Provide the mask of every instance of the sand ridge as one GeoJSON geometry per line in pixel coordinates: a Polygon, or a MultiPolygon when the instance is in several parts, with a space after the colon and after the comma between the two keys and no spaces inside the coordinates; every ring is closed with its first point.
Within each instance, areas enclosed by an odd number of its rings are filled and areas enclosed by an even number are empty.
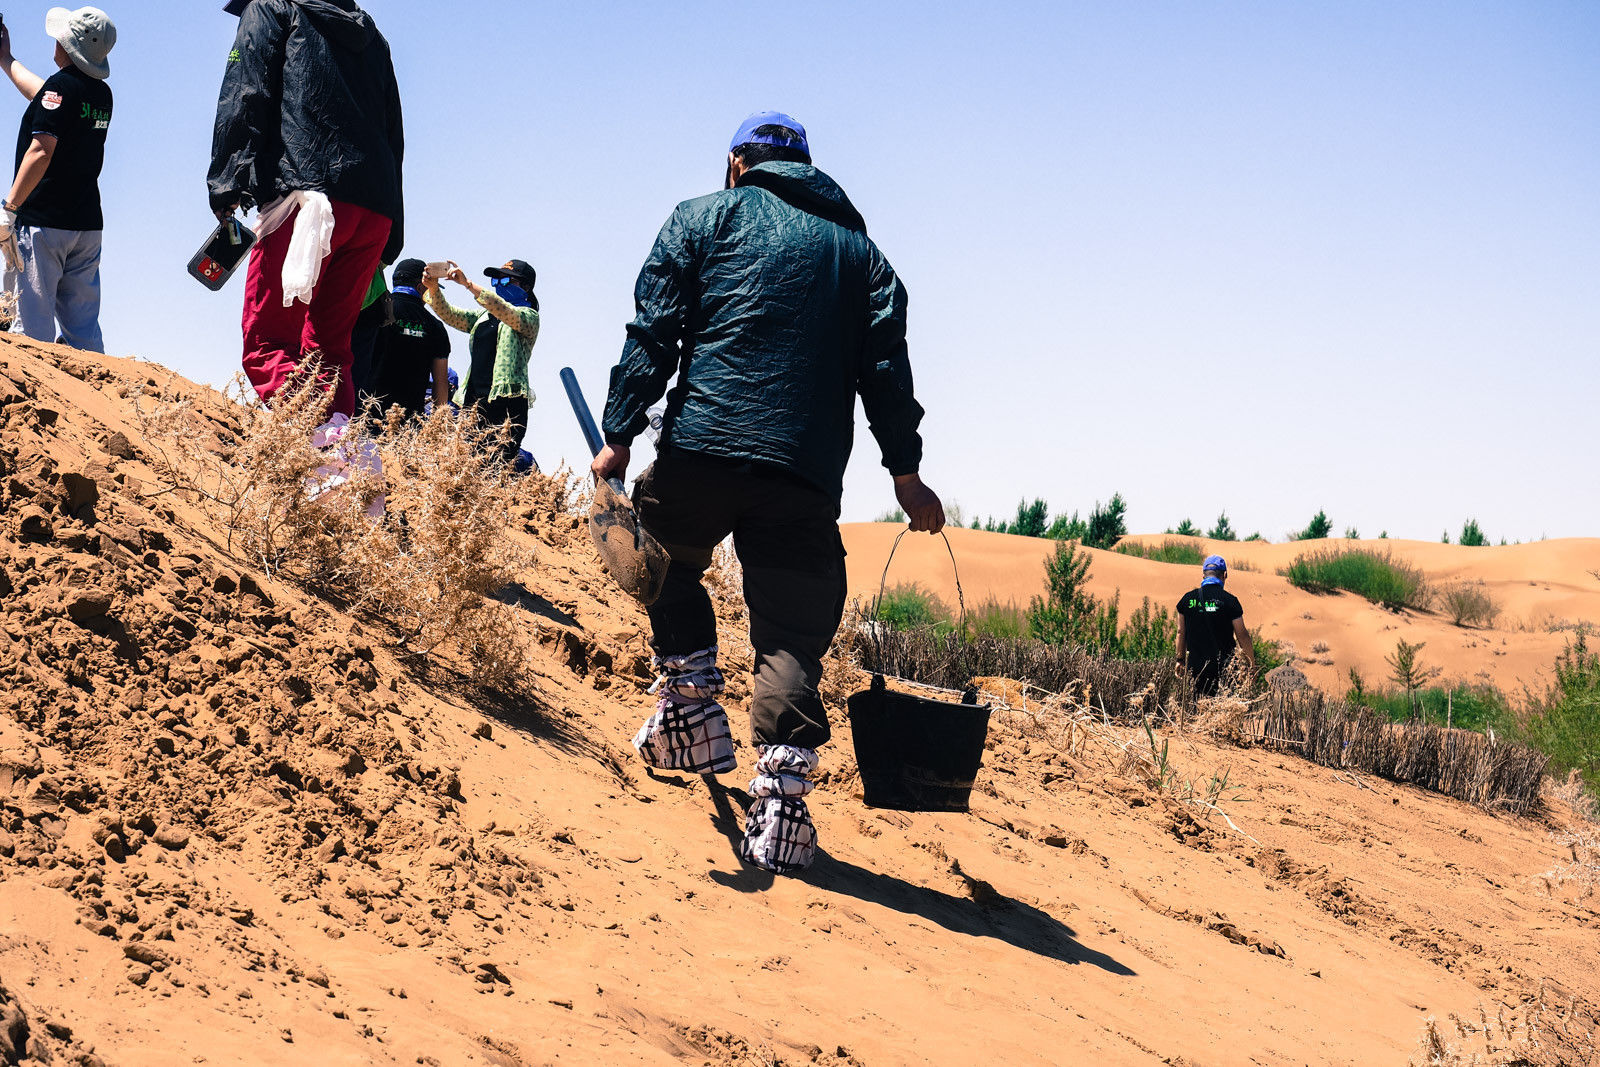
{"type": "MultiPolygon", "coordinates": [[[[1025,714],[998,713],[971,815],[897,813],[864,808],[838,698],[865,680],[835,667],[826,686],[837,731],[813,805],[825,854],[804,879],[775,879],[742,867],[733,853],[751,750],[739,742],[740,773],[713,780],[645,772],[627,742],[650,707],[643,615],[602,576],[577,514],[523,507],[517,531],[538,553],[519,585],[534,673],[512,694],[486,695],[467,686],[455,663],[402,660],[381,629],[227,554],[218,530],[159,483],[143,459],[131,402],[167,382],[159,368],[0,338],[0,958],[0,1034],[27,1032],[28,1063],[752,1063],[1367,1063],[1403,1061],[1427,1016],[1533,997],[1541,982],[1592,1027],[1600,1000],[1592,964],[1595,902],[1536,877],[1564,858],[1547,821],[1501,818],[1412,789],[1352,779],[1281,756],[1175,739],[1177,770],[1199,778],[1225,767],[1243,792],[1230,811],[1247,840],[1130,781],[1099,760],[1073,759],[1040,740],[1025,714]]],[[[742,734],[750,655],[736,599],[717,597],[735,734],[742,734]]],[[[1107,558],[1102,573],[1154,565],[1107,558]]]]}
{"type": "MultiPolygon", "coordinates": [[[[1221,553],[1234,565],[1227,586],[1241,601],[1251,630],[1293,648],[1311,683],[1340,694],[1349,686],[1348,670],[1358,670],[1370,688],[1385,685],[1391,669],[1385,662],[1399,640],[1426,643],[1422,661],[1442,669],[1442,683],[1489,682],[1513,694],[1547,684],[1552,664],[1571,639],[1571,630],[1552,628],[1552,623],[1600,622],[1600,539],[1566,539],[1511,546],[1471,547],[1386,539],[1273,544],[1195,540],[1206,553],[1221,553]],[[1319,595],[1296,589],[1276,573],[1304,552],[1349,546],[1389,553],[1421,569],[1431,584],[1441,587],[1454,582],[1481,582],[1503,609],[1493,628],[1457,627],[1441,612],[1391,612],[1350,593],[1319,595]]],[[[1050,540],[961,529],[949,530],[969,609],[990,599],[1023,607],[1044,591],[1044,563],[1057,546],[1050,540]]],[[[1088,588],[1101,599],[1120,593],[1124,614],[1146,597],[1169,609],[1200,580],[1199,568],[1153,561],[1113,551],[1084,549],[1092,559],[1088,588]]],[[[890,547],[903,525],[864,522],[843,527],[852,597],[866,601],[876,594],[890,547]]],[[[955,608],[955,584],[943,541],[914,533],[905,538],[890,570],[889,583],[916,581],[955,608]]],[[[1168,538],[1158,535],[1130,539],[1153,546],[1168,538]]]]}

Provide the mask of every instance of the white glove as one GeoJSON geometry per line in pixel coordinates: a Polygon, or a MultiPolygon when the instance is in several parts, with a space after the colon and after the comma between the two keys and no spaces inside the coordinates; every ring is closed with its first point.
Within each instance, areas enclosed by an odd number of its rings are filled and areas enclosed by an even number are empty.
{"type": "Polygon", "coordinates": [[[17,220],[17,213],[8,206],[0,206],[0,241],[4,241],[13,235],[17,220]]]}

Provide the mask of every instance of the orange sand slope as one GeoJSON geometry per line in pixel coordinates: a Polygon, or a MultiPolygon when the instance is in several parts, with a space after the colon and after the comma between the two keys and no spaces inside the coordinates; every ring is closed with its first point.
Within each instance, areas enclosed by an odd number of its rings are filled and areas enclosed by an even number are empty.
{"type": "MultiPolygon", "coordinates": [[[[1233,568],[1227,587],[1242,600],[1249,627],[1295,651],[1313,684],[1343,692],[1353,667],[1371,684],[1383,684],[1391,670],[1384,661],[1399,639],[1426,642],[1422,662],[1442,668],[1445,681],[1490,682],[1508,690],[1540,685],[1571,634],[1558,624],[1600,621],[1600,539],[1568,539],[1511,546],[1467,547],[1415,541],[1375,540],[1275,544],[1196,541],[1207,551],[1223,554],[1233,568]],[[1309,550],[1353,546],[1389,553],[1420,568],[1433,585],[1479,581],[1503,608],[1492,629],[1459,628],[1438,612],[1394,614],[1352,594],[1315,595],[1296,589],[1275,572],[1309,550]]],[[[1023,605],[1044,592],[1044,562],[1056,547],[1054,541],[960,529],[949,531],[969,609],[989,599],[1023,605]]],[[[1090,589],[1101,598],[1120,592],[1124,612],[1146,596],[1169,608],[1200,580],[1198,568],[1151,561],[1110,551],[1087,550],[1091,554],[1090,589]]],[[[889,572],[889,584],[914,581],[956,606],[952,567],[942,539],[908,533],[889,572]]],[[[844,526],[851,594],[865,599],[875,595],[894,537],[905,527],[884,522],[844,526]]],[[[1155,545],[1168,538],[1144,535],[1130,540],[1155,545]]]]}
{"type": "MultiPolygon", "coordinates": [[[[864,808],[840,698],[864,680],[835,663],[826,689],[837,734],[811,802],[825,853],[805,878],[774,879],[741,867],[734,852],[752,749],[722,782],[644,770],[627,741],[650,709],[643,615],[602,576],[578,517],[549,507],[531,480],[513,532],[538,550],[517,598],[530,672],[510,693],[487,694],[468,686],[452,660],[400,659],[381,620],[357,619],[227,552],[224,532],[171,492],[148,465],[129,400],[166,377],[153,368],[0,339],[0,1062],[112,1064],[867,1064],[1388,1064],[1404,1062],[1428,1016],[1520,1005],[1540,990],[1585,1034],[1600,1020],[1595,898],[1538,876],[1570,858],[1549,834],[1563,822],[1496,817],[1447,799],[1266,754],[1174,738],[1174,769],[1198,781],[1227,768],[1236,789],[1224,802],[1245,837],[1117,772],[1102,748],[1074,760],[1042,741],[1031,718],[997,711],[971,815],[898,813],[864,808]]],[[[1043,546],[1013,541],[1011,566],[976,550],[1006,540],[957,535],[975,588],[1024,590],[1043,546]]],[[[736,601],[718,599],[731,719],[742,734],[751,655],[736,601]]],[[[1099,556],[1102,583],[1156,566],[1099,556]]]]}

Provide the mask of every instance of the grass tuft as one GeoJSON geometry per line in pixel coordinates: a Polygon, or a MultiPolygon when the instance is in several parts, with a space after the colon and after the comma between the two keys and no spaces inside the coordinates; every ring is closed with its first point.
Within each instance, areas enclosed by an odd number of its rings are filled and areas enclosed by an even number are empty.
{"type": "Polygon", "coordinates": [[[1297,557],[1290,566],[1278,572],[1298,588],[1317,593],[1348,591],[1396,611],[1402,608],[1423,609],[1428,605],[1431,595],[1423,574],[1418,568],[1395,558],[1388,552],[1381,553],[1364,549],[1314,551],[1297,557]]]}

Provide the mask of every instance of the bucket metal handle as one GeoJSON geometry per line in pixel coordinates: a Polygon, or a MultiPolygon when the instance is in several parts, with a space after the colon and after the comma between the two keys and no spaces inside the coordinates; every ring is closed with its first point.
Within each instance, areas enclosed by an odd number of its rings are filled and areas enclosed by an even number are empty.
{"type": "MultiPolygon", "coordinates": [[[[938,535],[944,540],[952,565],[963,633],[965,629],[966,615],[964,595],[952,546],[947,535],[941,530],[938,535]]],[[[886,590],[887,576],[895,554],[903,538],[910,532],[909,527],[898,534],[892,546],[880,580],[880,591],[874,604],[874,608],[881,604],[886,590]]]]}

